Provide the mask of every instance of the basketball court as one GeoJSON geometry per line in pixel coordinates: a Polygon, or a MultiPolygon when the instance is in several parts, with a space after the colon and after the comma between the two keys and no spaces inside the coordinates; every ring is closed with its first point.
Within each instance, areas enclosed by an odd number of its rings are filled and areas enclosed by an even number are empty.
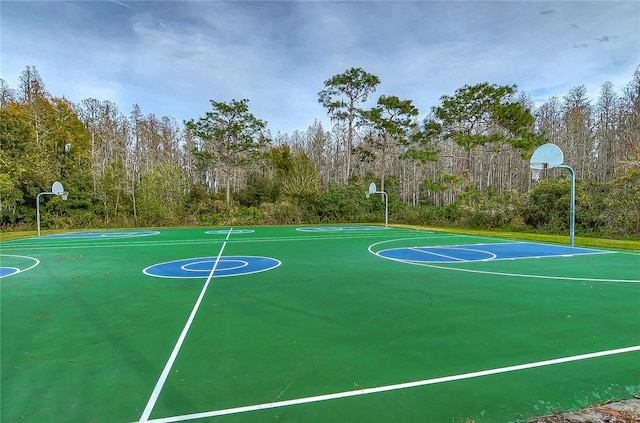
{"type": "Polygon", "coordinates": [[[159,229],[151,231],[92,231],[1,242],[2,405],[1,422],[304,422],[357,421],[510,422],[640,394],[640,252],[584,248],[378,226],[346,226],[159,229]]]}

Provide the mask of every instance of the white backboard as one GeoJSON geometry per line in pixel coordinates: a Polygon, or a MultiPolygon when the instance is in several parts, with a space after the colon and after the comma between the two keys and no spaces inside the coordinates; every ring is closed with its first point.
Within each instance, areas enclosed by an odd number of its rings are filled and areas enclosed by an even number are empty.
{"type": "Polygon", "coordinates": [[[564,160],[563,154],[559,147],[551,143],[543,144],[535,150],[530,160],[530,167],[533,169],[551,169],[563,164],[564,160]]]}
{"type": "Polygon", "coordinates": [[[61,195],[64,191],[63,185],[59,182],[58,183],[57,181],[53,183],[51,192],[55,194],[56,195],[61,195]]]}

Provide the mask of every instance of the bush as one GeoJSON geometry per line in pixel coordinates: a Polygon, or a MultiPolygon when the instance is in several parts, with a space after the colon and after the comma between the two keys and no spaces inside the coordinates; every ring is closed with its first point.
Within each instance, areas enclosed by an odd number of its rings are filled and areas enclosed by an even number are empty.
{"type": "Polygon", "coordinates": [[[528,201],[523,209],[522,214],[525,223],[529,226],[535,229],[539,229],[551,232],[563,232],[569,230],[570,190],[570,180],[564,180],[559,181],[549,180],[545,180],[536,186],[529,194],[528,201]]]}
{"type": "Polygon", "coordinates": [[[334,184],[330,184],[327,189],[318,195],[316,202],[316,213],[319,221],[328,223],[335,222],[355,222],[362,221],[363,217],[368,215],[375,203],[380,203],[379,198],[371,197],[368,201],[365,196],[366,189],[358,183],[345,186],[334,184]]]}
{"type": "MultiPolygon", "coordinates": [[[[640,172],[632,171],[614,180],[602,183],[593,181],[586,183],[576,181],[575,232],[584,235],[592,235],[610,237],[640,236],[640,172]]],[[[532,228],[552,233],[565,232],[569,229],[570,211],[570,180],[546,180],[537,185],[530,193],[528,201],[523,208],[522,215],[525,223],[532,228]]]]}
{"type": "Polygon", "coordinates": [[[264,203],[260,205],[260,210],[262,214],[263,223],[273,225],[299,224],[303,223],[302,214],[298,208],[293,204],[287,201],[282,201],[277,203],[264,203]]]}
{"type": "Polygon", "coordinates": [[[239,225],[258,225],[263,223],[263,218],[262,213],[260,209],[256,207],[250,207],[239,206],[235,207],[232,207],[229,211],[228,217],[225,224],[234,226],[239,225]]]}
{"type": "Polygon", "coordinates": [[[640,172],[631,170],[626,174],[612,181],[601,183],[591,183],[586,188],[586,193],[576,207],[576,220],[586,230],[599,235],[612,237],[629,236],[640,236],[640,172]]]}
{"type": "Polygon", "coordinates": [[[393,221],[413,225],[422,225],[445,226],[450,223],[445,208],[429,205],[420,205],[418,206],[409,206],[401,208],[393,212],[393,221]]]}
{"type": "Polygon", "coordinates": [[[494,229],[510,227],[517,227],[522,225],[522,221],[520,216],[522,208],[523,201],[520,195],[514,190],[509,190],[499,194],[494,187],[491,186],[486,189],[480,190],[470,187],[460,197],[450,209],[451,211],[455,210],[455,213],[450,216],[454,219],[455,223],[475,228],[487,228],[494,229]]]}
{"type": "Polygon", "coordinates": [[[259,207],[261,204],[273,202],[278,198],[279,192],[279,185],[277,179],[255,172],[249,175],[247,183],[247,187],[234,194],[234,198],[238,200],[241,205],[248,206],[254,206],[259,207]]]}

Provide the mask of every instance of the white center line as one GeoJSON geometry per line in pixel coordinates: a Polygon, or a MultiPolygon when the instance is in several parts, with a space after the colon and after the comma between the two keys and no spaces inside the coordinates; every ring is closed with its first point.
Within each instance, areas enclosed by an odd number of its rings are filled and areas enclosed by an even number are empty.
{"type": "Polygon", "coordinates": [[[232,228],[230,228],[228,233],[218,255],[209,275],[205,283],[183,330],[173,350],[155,387],[147,404],[139,421],[140,423],[149,421],[149,417],[155,405],[168,376],[186,336],[194,319],[200,305],[212,278],[222,255],[227,242],[232,232],[232,228]]]}

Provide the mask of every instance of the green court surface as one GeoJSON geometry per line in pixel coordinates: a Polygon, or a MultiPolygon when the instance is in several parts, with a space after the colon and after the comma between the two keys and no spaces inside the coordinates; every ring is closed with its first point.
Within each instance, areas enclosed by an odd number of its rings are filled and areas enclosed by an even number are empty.
{"type": "Polygon", "coordinates": [[[640,394],[640,252],[575,248],[407,229],[361,226],[289,227],[159,229],[155,231],[92,232],[8,241],[0,243],[1,333],[1,422],[15,422],[349,422],[511,422],[640,394]]]}

